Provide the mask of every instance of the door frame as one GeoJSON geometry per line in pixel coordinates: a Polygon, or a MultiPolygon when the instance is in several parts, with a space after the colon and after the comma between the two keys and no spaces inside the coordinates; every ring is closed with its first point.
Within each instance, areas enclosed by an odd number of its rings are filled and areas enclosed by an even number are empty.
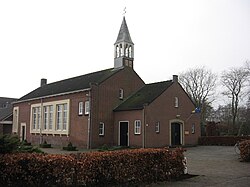
{"type": "Polygon", "coordinates": [[[26,135],[27,128],[26,127],[26,123],[21,123],[20,134],[20,140],[22,141],[27,139],[27,133],[26,135]],[[23,130],[23,126],[24,128],[24,133],[23,130]],[[23,137],[23,135],[24,135],[24,136],[23,137]]]}
{"type": "Polygon", "coordinates": [[[127,143],[129,147],[129,121],[119,121],[118,134],[118,146],[120,146],[120,126],[122,122],[123,124],[123,122],[127,123],[128,129],[128,138],[127,143]]]}
{"type": "Polygon", "coordinates": [[[172,131],[171,126],[173,123],[177,123],[180,124],[180,143],[181,145],[185,145],[184,132],[184,121],[177,119],[173,119],[175,120],[170,120],[169,123],[169,145],[172,146],[172,131]]]}

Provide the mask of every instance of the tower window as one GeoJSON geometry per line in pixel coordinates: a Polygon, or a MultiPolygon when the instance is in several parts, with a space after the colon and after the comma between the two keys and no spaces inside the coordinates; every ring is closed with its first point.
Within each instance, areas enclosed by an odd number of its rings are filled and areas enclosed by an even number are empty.
{"type": "Polygon", "coordinates": [[[118,44],[116,47],[116,57],[119,57],[120,51],[118,44]]]}
{"type": "Polygon", "coordinates": [[[123,56],[122,44],[120,44],[120,56],[123,56]]]}
{"type": "Polygon", "coordinates": [[[132,46],[129,46],[129,58],[132,58],[132,46]]]}
{"type": "Polygon", "coordinates": [[[125,56],[128,57],[129,56],[129,52],[128,45],[126,43],[125,52],[125,56]]]}

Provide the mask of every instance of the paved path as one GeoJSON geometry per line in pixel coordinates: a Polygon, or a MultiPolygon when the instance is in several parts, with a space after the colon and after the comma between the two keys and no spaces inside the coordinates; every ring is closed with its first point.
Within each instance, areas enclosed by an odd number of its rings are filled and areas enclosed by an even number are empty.
{"type": "Polygon", "coordinates": [[[186,156],[188,161],[188,174],[200,175],[199,176],[184,180],[180,181],[170,182],[166,182],[150,185],[148,186],[153,187],[174,186],[178,187],[187,186],[197,187],[200,186],[205,187],[203,186],[228,187],[250,187],[250,163],[240,162],[237,155],[236,155],[232,146],[199,146],[197,147],[187,148],[186,156]]]}

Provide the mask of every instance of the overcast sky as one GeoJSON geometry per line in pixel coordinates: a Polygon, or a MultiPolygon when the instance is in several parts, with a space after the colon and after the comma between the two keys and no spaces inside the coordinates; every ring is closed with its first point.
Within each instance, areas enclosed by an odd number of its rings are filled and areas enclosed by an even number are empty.
{"type": "Polygon", "coordinates": [[[135,52],[134,69],[146,83],[156,82],[171,79],[173,74],[178,74],[192,68],[204,66],[218,74],[231,67],[243,65],[246,60],[250,60],[250,0],[104,0],[82,0],[75,1],[55,0],[31,1],[9,0],[0,2],[0,97],[11,97],[18,98],[39,87],[41,78],[47,78],[49,83],[76,76],[113,67],[114,61],[114,46],[122,20],[124,7],[126,6],[126,18],[132,40],[135,44],[135,52]]]}

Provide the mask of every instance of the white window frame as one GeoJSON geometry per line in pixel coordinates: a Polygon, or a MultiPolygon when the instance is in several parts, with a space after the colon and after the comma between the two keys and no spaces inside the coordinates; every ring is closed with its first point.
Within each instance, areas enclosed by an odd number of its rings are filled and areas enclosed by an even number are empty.
{"type": "Polygon", "coordinates": [[[78,103],[78,115],[83,115],[83,102],[82,101],[78,103]]]}
{"type": "MultiPolygon", "coordinates": [[[[68,135],[69,133],[69,125],[70,107],[70,100],[68,99],[64,100],[60,100],[51,102],[46,102],[34,104],[31,105],[30,116],[30,133],[34,133],[51,134],[63,134],[68,135]],[[43,109],[40,113],[40,118],[43,118],[43,119],[40,119],[41,127],[42,128],[37,128],[37,123],[35,129],[32,127],[34,126],[33,121],[33,109],[37,107],[39,107],[43,109]],[[58,108],[57,107],[58,105],[62,105],[62,113],[61,126],[60,124],[58,129],[58,117],[57,119],[58,113],[57,113],[58,108]],[[44,107],[48,107],[48,125],[46,129],[44,127],[44,111],[44,107]],[[63,107],[66,106],[66,108],[63,107]],[[63,117],[64,115],[64,119],[63,117]]],[[[38,120],[37,118],[36,121],[38,120]]]]}
{"type": "Polygon", "coordinates": [[[155,131],[156,133],[160,133],[160,122],[158,122],[160,121],[156,122],[155,127],[155,131]]]}
{"type": "Polygon", "coordinates": [[[124,97],[124,91],[121,87],[119,90],[119,99],[123,99],[124,97]]]}
{"type": "Polygon", "coordinates": [[[134,125],[134,134],[139,135],[141,134],[141,120],[135,120],[134,125]]]}
{"type": "Polygon", "coordinates": [[[85,101],[84,107],[85,105],[84,109],[85,107],[85,115],[89,115],[90,109],[90,101],[89,100],[85,101]]]}
{"type": "Polygon", "coordinates": [[[19,107],[14,107],[13,110],[13,122],[12,131],[13,133],[17,133],[18,131],[18,125],[19,119],[18,121],[19,117],[19,107]]]}
{"type": "Polygon", "coordinates": [[[105,124],[102,122],[100,122],[99,125],[99,136],[104,136],[105,132],[105,124]]]}
{"type": "Polygon", "coordinates": [[[174,100],[174,107],[177,108],[179,107],[179,101],[178,97],[175,97],[174,100]]]}

